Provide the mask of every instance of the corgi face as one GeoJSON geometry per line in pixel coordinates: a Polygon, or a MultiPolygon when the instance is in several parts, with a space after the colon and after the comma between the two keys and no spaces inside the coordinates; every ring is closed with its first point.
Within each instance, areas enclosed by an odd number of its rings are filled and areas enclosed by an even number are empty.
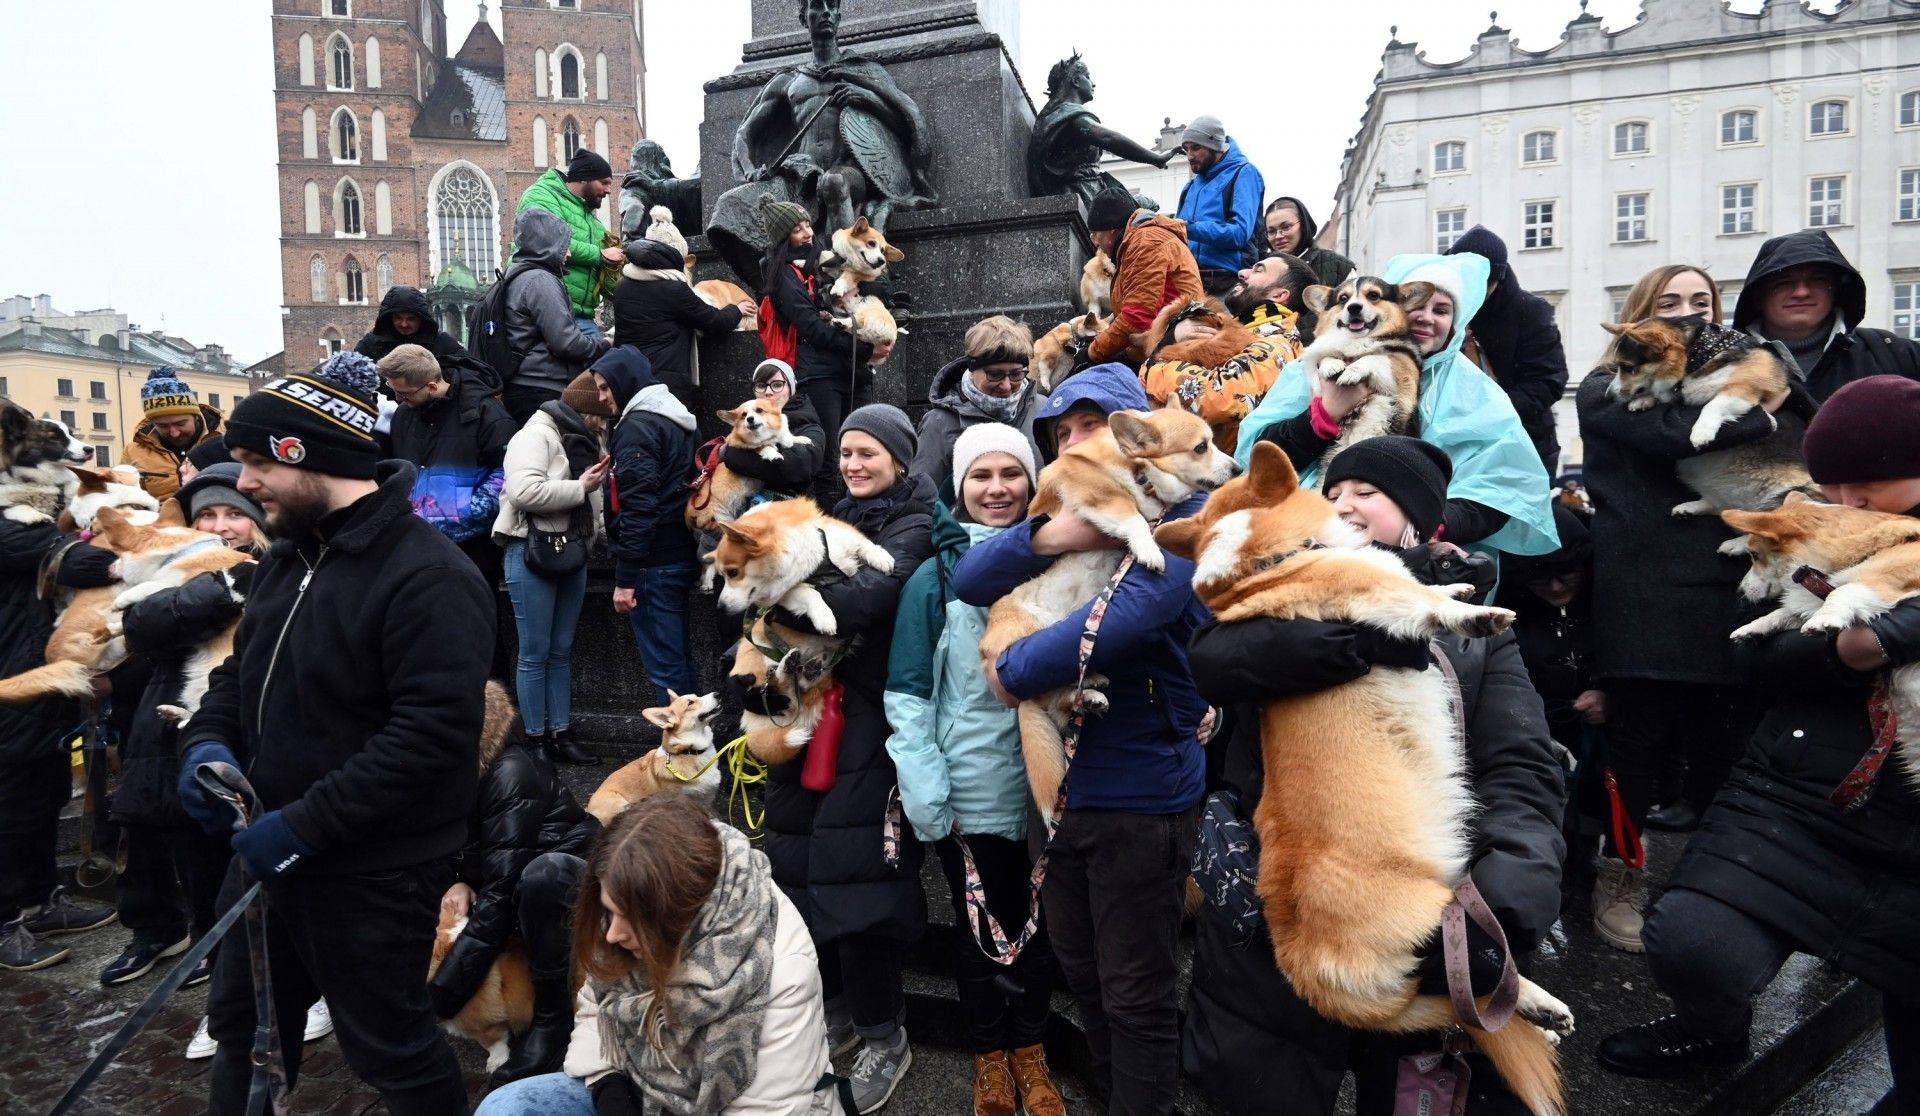
{"type": "Polygon", "coordinates": [[[1166,550],[1196,562],[1195,587],[1204,602],[1214,600],[1263,568],[1260,563],[1313,545],[1359,547],[1366,542],[1360,532],[1339,520],[1331,504],[1317,492],[1299,487],[1298,476],[1284,452],[1268,442],[1255,445],[1247,472],[1223,484],[1196,515],[1160,526],[1153,537],[1166,550]]]}
{"type": "Polygon", "coordinates": [[[812,529],[811,524],[822,517],[817,505],[808,499],[801,498],[762,504],[730,523],[720,523],[721,537],[707,560],[724,581],[719,603],[730,612],[743,612],[750,607],[769,607],[813,569],[795,570],[801,556],[789,552],[784,543],[794,531],[812,529]]]}
{"type": "Polygon", "coordinates": [[[1674,389],[1686,373],[1688,347],[1698,326],[1698,319],[1676,320],[1652,318],[1630,324],[1601,323],[1603,328],[1616,337],[1602,366],[1613,372],[1614,380],[1609,390],[1614,398],[1628,403],[1638,399],[1659,400],[1672,398],[1674,389]],[[1695,328],[1687,327],[1690,320],[1695,328]]]}
{"type": "Polygon", "coordinates": [[[1792,575],[1805,565],[1829,573],[1855,565],[1886,543],[1873,535],[1889,522],[1907,528],[1906,517],[1818,502],[1799,492],[1789,493],[1781,507],[1769,512],[1724,511],[1720,517],[1728,526],[1744,534],[1752,566],[1740,584],[1743,595],[1755,602],[1778,597],[1792,585],[1792,575]]]}
{"type": "Polygon", "coordinates": [[[733,410],[717,411],[717,417],[731,425],[738,445],[757,447],[772,443],[785,428],[785,421],[780,401],[757,398],[733,410]]]}
{"type": "Polygon", "coordinates": [[[1432,296],[1435,288],[1427,283],[1390,284],[1374,276],[1355,276],[1336,288],[1309,286],[1304,293],[1304,301],[1318,316],[1316,337],[1334,333],[1350,338],[1404,338],[1408,331],[1407,307],[1420,305],[1432,296]]]}
{"type": "Polygon", "coordinates": [[[92,518],[96,542],[120,556],[114,564],[115,575],[122,581],[135,584],[153,576],[182,550],[209,540],[219,543],[219,537],[187,527],[163,526],[156,523],[135,523],[136,511],[108,506],[99,508],[92,518]]]}
{"type": "Polygon", "coordinates": [[[883,272],[890,263],[902,262],[904,254],[890,244],[882,233],[871,225],[865,217],[860,217],[851,227],[834,232],[832,239],[833,252],[844,262],[865,273],[877,275],[883,272]]]}
{"type": "Polygon", "coordinates": [[[1029,363],[1029,377],[1049,390],[1072,371],[1094,339],[1105,328],[1106,322],[1090,311],[1084,315],[1059,324],[1035,341],[1029,363]]]}
{"type": "Polygon", "coordinates": [[[1145,474],[1164,502],[1178,503],[1195,491],[1214,491],[1237,473],[1236,462],[1213,444],[1211,427],[1198,416],[1179,408],[1164,408],[1150,412],[1116,411],[1109,418],[1109,427],[1121,456],[1145,474]]]}
{"type": "Polygon", "coordinates": [[[663,730],[663,747],[671,754],[684,754],[709,750],[712,746],[712,722],[720,710],[720,703],[716,694],[682,695],[668,690],[669,702],[666,706],[646,709],[642,714],[648,721],[663,730]]]}

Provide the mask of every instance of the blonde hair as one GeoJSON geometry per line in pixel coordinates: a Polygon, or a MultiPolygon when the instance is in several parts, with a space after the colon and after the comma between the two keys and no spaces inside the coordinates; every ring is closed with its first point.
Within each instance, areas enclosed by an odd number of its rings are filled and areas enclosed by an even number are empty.
{"type": "Polygon", "coordinates": [[[1032,354],[1033,341],[1031,332],[1026,325],[1005,315],[994,315],[973,324],[965,334],[964,343],[966,354],[975,367],[1007,363],[1028,364],[1032,354]]]}
{"type": "Polygon", "coordinates": [[[1705,268],[1689,264],[1671,264],[1657,268],[1641,277],[1630,290],[1623,303],[1619,323],[1634,323],[1653,317],[1659,297],[1675,277],[1689,272],[1696,273],[1705,279],[1712,294],[1712,310],[1711,321],[1717,323],[1724,320],[1719,289],[1705,268]]]}

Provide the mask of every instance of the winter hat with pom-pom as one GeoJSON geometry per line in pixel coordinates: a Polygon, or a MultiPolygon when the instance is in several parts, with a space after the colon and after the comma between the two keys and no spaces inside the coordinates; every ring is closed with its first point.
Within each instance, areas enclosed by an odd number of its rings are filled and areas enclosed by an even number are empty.
{"type": "Polygon", "coordinates": [[[663,244],[674,250],[682,260],[688,255],[688,246],[684,237],[674,223],[672,211],[664,205],[654,205],[649,211],[651,222],[643,234],[645,239],[663,244]]]}
{"type": "Polygon", "coordinates": [[[141,387],[141,403],[144,416],[149,419],[189,416],[196,416],[200,413],[197,399],[191,387],[178,377],[170,367],[156,366],[151,369],[141,387]]]}
{"type": "Polygon", "coordinates": [[[379,458],[374,435],[380,416],[374,397],[380,378],[375,363],[362,354],[349,351],[333,355],[313,373],[288,375],[245,397],[226,424],[226,443],[230,449],[249,451],[285,465],[350,479],[374,479],[379,458]]]}

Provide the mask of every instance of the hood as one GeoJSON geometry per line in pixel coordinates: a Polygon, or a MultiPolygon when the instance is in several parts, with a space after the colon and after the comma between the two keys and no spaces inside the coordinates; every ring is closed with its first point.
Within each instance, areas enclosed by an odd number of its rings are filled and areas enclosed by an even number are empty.
{"type": "Polygon", "coordinates": [[[1455,295],[1456,305],[1453,331],[1446,348],[1423,359],[1423,368],[1432,369],[1442,366],[1458,356],[1465,340],[1467,328],[1486,300],[1490,265],[1484,257],[1468,252],[1447,255],[1404,254],[1390,258],[1380,276],[1390,284],[1417,278],[1435,282],[1455,295]]]}
{"type": "Polygon", "coordinates": [[[425,293],[416,287],[397,285],[390,288],[381,300],[373,332],[390,335],[404,343],[418,344],[431,349],[433,340],[440,332],[437,323],[430,313],[425,293]],[[401,312],[409,312],[419,316],[422,324],[415,333],[404,337],[393,330],[390,319],[392,315],[401,312]]]}
{"type": "Polygon", "coordinates": [[[1807,229],[1769,239],[1761,246],[1748,273],[1735,306],[1732,322],[1733,328],[1749,332],[1760,318],[1760,302],[1767,280],[1792,267],[1818,263],[1832,266],[1841,273],[1841,280],[1835,294],[1835,302],[1846,330],[1856,329],[1866,313],[1866,291],[1863,279],[1824,230],[1807,229]]]}
{"type": "Polygon", "coordinates": [[[959,518],[961,513],[957,507],[950,507],[942,500],[936,499],[931,524],[931,540],[934,553],[941,561],[943,568],[950,571],[958,561],[977,539],[970,529],[978,525],[962,522],[959,518]]]}
{"type": "Polygon", "coordinates": [[[622,418],[631,413],[650,412],[667,419],[690,433],[697,429],[697,421],[691,412],[671,391],[666,385],[655,382],[635,392],[622,410],[622,418]]]}
{"type": "MultiPolygon", "coordinates": [[[[960,378],[969,372],[970,358],[962,356],[944,365],[931,380],[928,392],[928,403],[935,407],[953,411],[963,416],[988,421],[1005,421],[998,417],[984,413],[967,398],[960,385],[960,378]]],[[[1018,404],[1014,411],[1017,420],[1019,414],[1028,404],[1036,388],[1035,381],[1030,378],[1023,381],[1021,391],[1016,397],[1018,404]]]]}
{"type": "Polygon", "coordinates": [[[1271,208],[1282,203],[1289,203],[1297,212],[1302,230],[1301,253],[1315,247],[1315,239],[1319,230],[1317,223],[1300,199],[1290,196],[1282,196],[1267,203],[1267,207],[1271,208]]]}
{"type": "Polygon", "coordinates": [[[614,397],[616,407],[623,412],[634,396],[641,390],[658,382],[653,373],[650,361],[635,347],[616,344],[588,369],[606,381],[614,397]]]}
{"type": "Polygon", "coordinates": [[[1184,242],[1187,237],[1187,227],[1185,222],[1177,217],[1148,212],[1144,210],[1137,210],[1123,234],[1122,241],[1136,229],[1147,227],[1157,227],[1170,233],[1184,242]]]}
{"type": "Polygon", "coordinates": [[[563,273],[571,245],[571,231],[564,221],[545,210],[530,208],[521,212],[515,221],[514,230],[515,247],[511,262],[530,262],[557,273],[563,273]]]}
{"type": "MultiPolygon", "coordinates": [[[[1202,173],[1192,176],[1195,181],[1209,182],[1223,174],[1232,174],[1236,168],[1250,165],[1237,143],[1232,137],[1228,137],[1226,149],[1215,163],[1202,173]]],[[[1303,221],[1306,216],[1302,210],[1303,221]]]]}
{"type": "Polygon", "coordinates": [[[624,248],[629,268],[641,271],[661,271],[684,272],[686,257],[666,244],[651,240],[636,240],[627,242],[624,248]]]}
{"type": "Polygon", "coordinates": [[[1555,501],[1553,517],[1559,540],[1558,548],[1546,554],[1533,556],[1508,556],[1505,575],[1519,581],[1531,580],[1579,570],[1590,569],[1592,564],[1592,543],[1588,525],[1578,514],[1555,501]]]}
{"type": "Polygon", "coordinates": [[[1033,433],[1045,460],[1050,461],[1057,455],[1051,421],[1082,402],[1091,403],[1105,415],[1120,410],[1149,410],[1149,403],[1137,374],[1128,366],[1114,361],[1085,369],[1060,384],[1035,412],[1033,433]]]}

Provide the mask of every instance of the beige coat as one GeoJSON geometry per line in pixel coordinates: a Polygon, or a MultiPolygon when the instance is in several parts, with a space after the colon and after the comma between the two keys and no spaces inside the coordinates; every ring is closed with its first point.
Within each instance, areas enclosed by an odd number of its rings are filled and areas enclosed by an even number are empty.
{"type": "MultiPolygon", "coordinates": [[[[785,895],[776,893],[778,907],[770,999],[761,1028],[755,1077],[743,1093],[724,1109],[727,1116],[828,1116],[838,1110],[831,1090],[814,1091],[814,1085],[830,1070],[823,996],[815,947],[802,919],[785,895]]],[[[602,1054],[596,997],[589,982],[577,996],[575,1026],[563,1067],[564,1073],[590,1083],[615,1070],[602,1054]]]]}
{"type": "Polygon", "coordinates": [[[528,537],[530,524],[544,531],[558,532],[566,530],[572,511],[586,501],[596,505],[596,530],[598,534],[597,494],[586,494],[580,481],[571,477],[559,430],[550,416],[537,411],[508,444],[503,465],[504,477],[499,510],[492,529],[495,542],[502,546],[528,537]]]}

